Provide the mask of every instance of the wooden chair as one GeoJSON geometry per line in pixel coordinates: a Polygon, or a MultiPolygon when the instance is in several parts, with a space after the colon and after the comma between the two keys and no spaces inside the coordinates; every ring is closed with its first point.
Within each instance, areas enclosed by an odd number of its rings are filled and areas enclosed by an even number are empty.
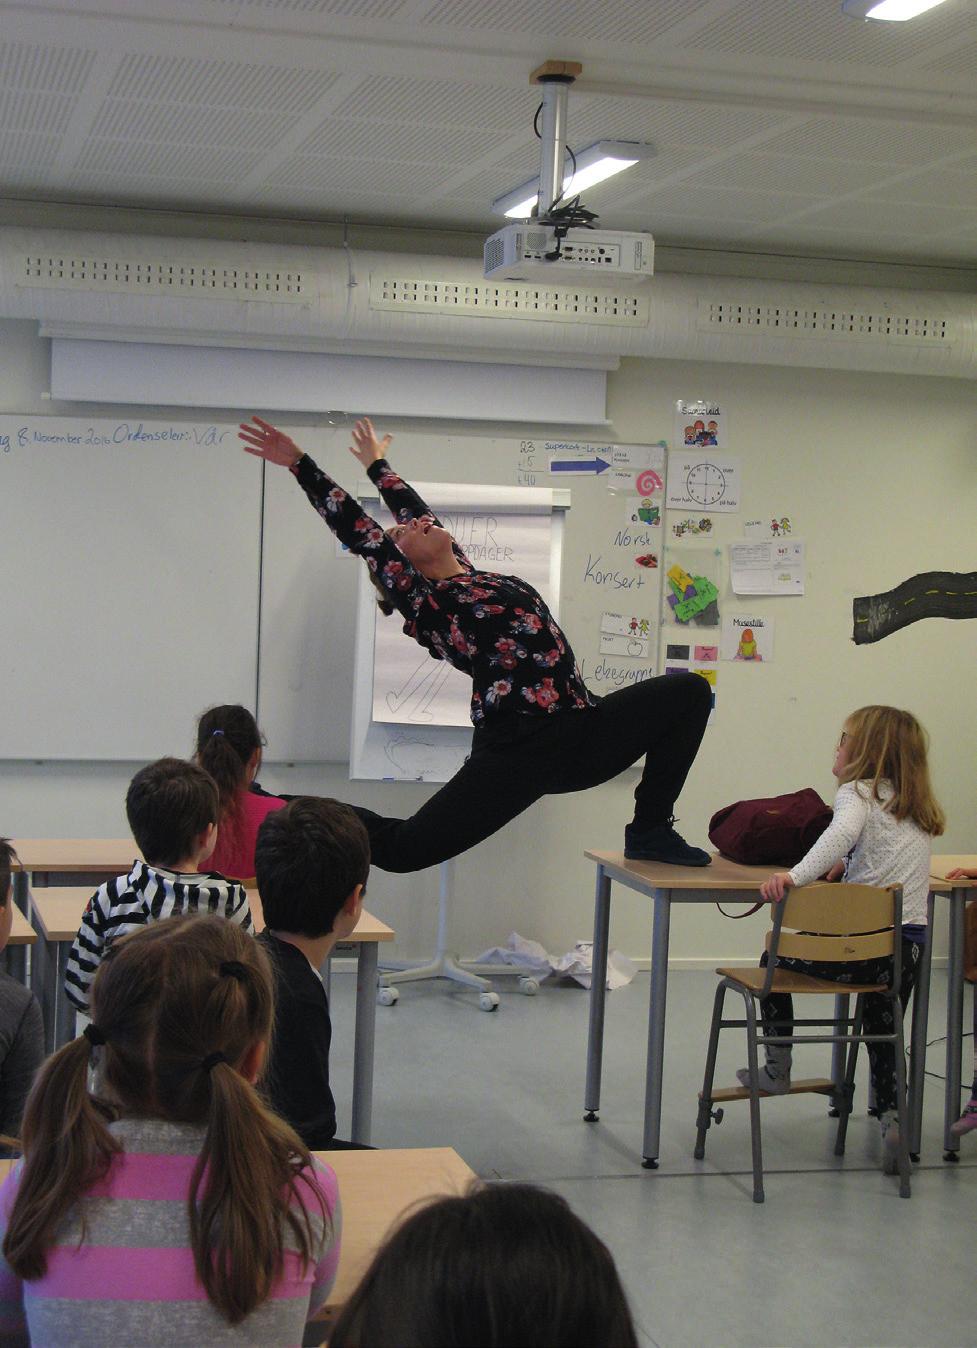
{"type": "Polygon", "coordinates": [[[793,1080],[789,1094],[816,1093],[831,1095],[839,1113],[835,1154],[843,1156],[859,1043],[892,1042],[895,1051],[898,1113],[900,1120],[898,1159],[901,1197],[910,1197],[909,1127],[902,1008],[900,999],[902,887],[877,888],[852,884],[817,884],[790,891],[783,902],[773,904],[773,925],[766,938],[767,967],[720,968],[702,1089],[699,1099],[695,1159],[704,1157],[706,1133],[712,1121],[721,1122],[724,1110],[712,1108],[717,1103],[749,1098],[755,1203],[764,1202],[759,1100],[765,1093],[758,1086],[758,1046],[772,1041],[782,1046],[811,1042],[849,1045],[843,1084],[829,1079],[793,1080]],[[772,993],[856,998],[852,1017],[794,1019],[794,1034],[767,1038],[759,1018],[764,1000],[772,993]],[[843,963],[883,957],[894,960],[891,984],[851,984],[825,980],[778,967],[779,957],[843,963]],[[751,1086],[712,1089],[720,1029],[745,1026],[751,1086]],[[863,999],[867,993],[883,993],[892,1003],[894,1030],[890,1035],[863,1035],[863,999]],[[732,989],[744,998],[746,1020],[723,1019],[725,994],[732,989]],[[796,1034],[797,1026],[830,1027],[832,1033],[796,1034]]]}

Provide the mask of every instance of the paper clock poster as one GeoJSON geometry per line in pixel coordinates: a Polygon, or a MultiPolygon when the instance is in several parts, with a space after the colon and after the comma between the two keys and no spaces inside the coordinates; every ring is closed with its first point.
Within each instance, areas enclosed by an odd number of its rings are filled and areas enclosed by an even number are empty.
{"type": "Polygon", "coordinates": [[[710,449],[693,449],[678,449],[669,454],[666,499],[667,507],[701,514],[739,511],[740,506],[740,460],[721,451],[710,449]]]}
{"type": "Polygon", "coordinates": [[[721,652],[723,660],[747,663],[769,663],[773,657],[774,620],[769,617],[761,617],[755,614],[724,615],[722,623],[721,652]]]}

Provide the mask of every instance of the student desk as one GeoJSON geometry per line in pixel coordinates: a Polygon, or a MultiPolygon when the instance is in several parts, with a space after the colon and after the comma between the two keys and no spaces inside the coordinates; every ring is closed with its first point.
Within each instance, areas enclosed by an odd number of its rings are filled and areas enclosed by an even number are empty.
{"type": "MultiPolygon", "coordinates": [[[[35,961],[35,987],[42,1004],[48,1052],[73,1038],[75,1009],[63,992],[63,980],[71,948],[92,889],[85,887],[51,887],[32,890],[30,897],[34,918],[46,943],[45,956],[35,961]]],[[[354,1038],[352,1115],[351,1136],[354,1141],[369,1142],[371,1132],[378,944],[395,939],[393,929],[365,911],[353,933],[346,940],[357,947],[357,981],[354,1038]]],[[[264,926],[260,898],[253,887],[247,893],[256,930],[264,926]]],[[[116,867],[111,874],[123,873],[116,867]]],[[[131,865],[131,856],[123,871],[131,865]]]]}
{"type": "MultiPolygon", "coordinates": [[[[715,854],[709,867],[684,867],[655,862],[626,860],[622,853],[586,850],[585,856],[596,863],[595,921],[585,1095],[585,1119],[595,1121],[599,1111],[610,911],[611,885],[613,880],[653,900],[651,968],[642,1164],[645,1168],[658,1169],[670,917],[671,903],[756,902],[761,884],[769,877],[773,868],[744,866],[715,854]]],[[[918,1154],[921,1113],[931,944],[927,942],[926,955],[914,999],[909,1089],[912,1112],[910,1150],[918,1154]]],[[[835,1047],[831,1076],[839,1082],[843,1074],[840,1046],[835,1047]]],[[[846,997],[835,1000],[839,1014],[845,1014],[846,997]]],[[[704,1020],[702,1053],[705,1058],[706,1032],[704,1020]]],[[[944,892],[949,886],[937,882],[936,888],[944,892]]]]}
{"type": "Polygon", "coordinates": [[[324,1307],[315,1318],[327,1318],[343,1305],[357,1284],[392,1225],[413,1206],[428,1199],[464,1194],[477,1176],[451,1147],[436,1148],[322,1152],[316,1153],[318,1159],[333,1168],[337,1176],[343,1209],[342,1253],[336,1281],[324,1307]]]}
{"type": "MultiPolygon", "coordinates": [[[[337,1176],[343,1208],[342,1251],[336,1281],[316,1320],[331,1318],[345,1303],[392,1225],[407,1210],[423,1200],[464,1193],[477,1176],[452,1148],[425,1148],[366,1152],[344,1151],[315,1153],[319,1160],[332,1167],[337,1176]]],[[[0,1181],[5,1177],[13,1161],[0,1160],[0,1181]]]]}
{"type": "Polygon", "coordinates": [[[20,878],[26,895],[26,875],[31,874],[33,887],[46,884],[50,875],[73,873],[97,876],[100,881],[131,871],[134,860],[140,855],[133,839],[129,837],[113,839],[29,839],[11,840],[24,872],[20,878]]]}
{"type": "Polygon", "coordinates": [[[977,869],[977,855],[939,854],[931,858],[931,869],[936,885],[945,886],[950,892],[949,919],[947,1009],[947,1036],[944,1129],[944,1159],[950,1161],[959,1160],[960,1139],[950,1132],[950,1126],[961,1114],[961,1067],[963,1024],[964,941],[965,908],[967,900],[977,896],[977,880],[967,879],[945,880],[947,872],[956,868],[977,869]]]}

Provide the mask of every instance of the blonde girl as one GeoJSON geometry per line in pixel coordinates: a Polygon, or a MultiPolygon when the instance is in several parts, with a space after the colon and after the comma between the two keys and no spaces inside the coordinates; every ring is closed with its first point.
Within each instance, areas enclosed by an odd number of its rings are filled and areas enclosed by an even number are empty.
{"type": "MultiPolygon", "coordinates": [[[[831,825],[800,862],[789,871],[775,872],[760,889],[767,901],[781,901],[791,887],[807,885],[820,878],[879,886],[898,884],[903,887],[902,970],[900,997],[905,1011],[925,944],[932,838],[943,834],[946,819],[929,782],[926,734],[912,713],[887,706],[872,705],[858,709],[845,720],[835,752],[832,771],[839,783],[831,825]]],[[[886,1173],[897,1173],[898,1121],[895,1112],[895,1057],[891,1045],[868,1044],[875,1098],[883,1135],[883,1167],[886,1173]]],[[[891,961],[859,961],[842,965],[785,959],[779,965],[818,977],[851,982],[887,982],[891,977],[891,961]]],[[[760,1073],[761,1090],[784,1095],[790,1088],[791,1047],[766,1045],[766,1064],[760,1073]]],[[[765,1034],[790,1034],[792,998],[774,994],[763,1005],[765,1034]]],[[[869,994],[864,1001],[864,1033],[892,1033],[892,1015],[885,997],[869,994]]],[[[747,1068],[736,1074],[747,1085],[747,1068]]]]}
{"type": "Polygon", "coordinates": [[[239,926],[217,917],[174,917],[119,939],[100,966],[92,990],[91,1025],[45,1064],[29,1097],[23,1124],[24,1157],[0,1189],[0,1339],[81,1345],[178,1343],[279,1345],[300,1343],[307,1316],[326,1298],[339,1258],[337,1187],[332,1171],[315,1163],[295,1133],[265,1108],[254,1090],[272,1025],[273,981],[265,953],[239,926]],[[97,1094],[87,1085],[94,1057],[97,1094]]]}

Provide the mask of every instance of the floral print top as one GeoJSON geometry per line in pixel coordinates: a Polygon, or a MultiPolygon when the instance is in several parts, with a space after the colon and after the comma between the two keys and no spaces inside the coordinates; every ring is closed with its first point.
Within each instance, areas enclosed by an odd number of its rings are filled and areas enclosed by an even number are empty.
{"type": "MultiPolygon", "coordinates": [[[[457,544],[452,545],[463,572],[445,580],[430,580],[417,571],[374,519],[305,454],[292,470],[316,511],[346,546],[362,556],[405,621],[403,631],[427,649],[432,658],[445,660],[472,678],[471,720],[477,726],[510,712],[541,716],[564,710],[579,710],[596,705],[596,700],[586,688],[568,642],[538,592],[519,577],[477,570],[457,544]]],[[[378,460],[367,471],[398,523],[433,514],[421,498],[392,470],[386,460],[378,460]]]]}

